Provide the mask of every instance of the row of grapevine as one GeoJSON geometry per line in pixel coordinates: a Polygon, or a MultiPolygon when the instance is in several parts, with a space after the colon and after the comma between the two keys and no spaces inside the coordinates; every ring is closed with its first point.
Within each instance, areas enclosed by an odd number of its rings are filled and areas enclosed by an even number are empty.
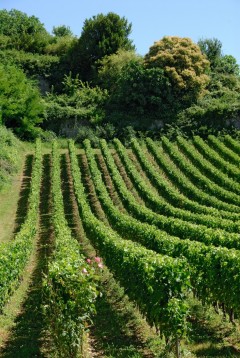
{"type": "Polygon", "coordinates": [[[150,323],[161,329],[162,333],[169,337],[173,336],[178,337],[184,333],[185,327],[186,310],[184,298],[189,288],[189,269],[185,258],[171,258],[165,255],[161,255],[139,244],[129,240],[125,240],[109,227],[95,217],[90,209],[81,179],[81,174],[79,168],[74,146],[71,141],[69,145],[71,160],[72,174],[74,183],[75,193],[79,207],[79,211],[86,231],[97,249],[104,259],[106,264],[120,283],[126,290],[130,298],[137,303],[138,307],[146,317],[150,323]]]}
{"type": "Polygon", "coordinates": [[[237,218],[237,221],[239,218],[240,209],[238,206],[224,202],[215,196],[205,192],[205,188],[202,189],[197,187],[194,183],[193,184],[185,174],[185,165],[186,159],[182,163],[181,170],[170,160],[166,158],[165,154],[161,148],[154,143],[150,138],[146,138],[146,143],[149,150],[154,157],[159,166],[164,169],[164,171],[169,178],[171,178],[171,181],[175,183],[181,192],[182,192],[187,196],[200,203],[209,207],[213,207],[221,211],[221,216],[231,219],[237,218]]]}
{"type": "Polygon", "coordinates": [[[212,135],[209,135],[208,137],[208,141],[209,145],[213,147],[216,151],[218,151],[221,156],[229,163],[229,162],[237,166],[238,169],[239,167],[240,162],[239,159],[239,155],[235,153],[230,149],[221,141],[216,137],[212,135]]]}
{"type": "Polygon", "coordinates": [[[225,145],[229,148],[230,147],[233,152],[239,155],[240,153],[240,145],[239,141],[235,140],[234,138],[229,135],[227,135],[224,137],[224,141],[225,145]]]}
{"type": "MultiPolygon", "coordinates": [[[[201,154],[196,149],[189,141],[181,137],[177,137],[177,143],[179,148],[194,165],[204,174],[214,182],[220,186],[226,188],[227,191],[233,192],[239,195],[240,193],[240,187],[239,183],[234,180],[227,175],[222,171],[213,165],[201,154]]],[[[225,165],[227,168],[226,164],[225,165]]]]}
{"type": "Polygon", "coordinates": [[[196,135],[193,139],[193,143],[194,145],[202,155],[208,159],[212,164],[219,168],[222,172],[226,173],[229,177],[231,177],[236,180],[240,180],[240,171],[239,167],[228,162],[222,158],[218,152],[212,148],[201,138],[197,136],[196,135]]]}
{"type": "MultiPolygon", "coordinates": [[[[118,151],[124,163],[127,171],[132,180],[140,193],[153,210],[158,211],[165,215],[175,217],[180,219],[209,227],[224,229],[224,230],[238,233],[240,228],[240,224],[229,220],[218,217],[213,219],[213,215],[196,213],[182,208],[178,208],[179,198],[175,201],[175,206],[173,201],[174,197],[172,197],[173,205],[169,204],[166,200],[162,199],[160,195],[158,197],[153,193],[149,187],[144,181],[141,175],[135,167],[133,162],[129,159],[126,151],[119,141],[115,144],[117,144],[118,151]]],[[[140,147],[136,140],[132,140],[132,148],[143,168],[147,176],[158,188],[160,193],[161,188],[167,188],[167,182],[156,170],[156,169],[146,157],[140,147]]],[[[194,208],[194,201],[192,205],[194,208]]]]}
{"type": "MultiPolygon", "coordinates": [[[[192,242],[188,240],[180,240],[179,238],[169,236],[165,233],[158,231],[155,226],[142,223],[135,220],[129,215],[124,214],[118,211],[111,201],[101,178],[101,174],[94,158],[94,154],[90,147],[89,141],[84,141],[85,149],[88,160],[92,178],[94,182],[96,191],[110,222],[117,231],[123,236],[142,243],[146,247],[152,249],[161,254],[167,254],[174,257],[183,255],[187,258],[191,269],[190,273],[191,277],[191,281],[197,295],[205,302],[219,302],[224,303],[229,312],[233,309],[239,313],[240,306],[238,301],[240,277],[240,253],[235,250],[229,250],[225,248],[216,248],[212,246],[207,246],[198,242],[192,242]]],[[[112,166],[111,174],[118,187],[122,185],[120,178],[114,170],[113,161],[109,150],[107,150],[106,141],[101,141],[102,150],[104,151],[104,157],[108,167],[112,166]]],[[[124,197],[128,195],[126,191],[124,197]]]]}
{"type": "Polygon", "coordinates": [[[38,224],[38,218],[40,194],[42,163],[41,142],[37,139],[36,145],[34,162],[32,171],[32,175],[28,205],[28,209],[26,218],[19,231],[11,242],[1,244],[0,247],[0,310],[2,310],[6,302],[14,291],[22,277],[24,269],[29,260],[31,253],[32,253],[38,224]]]}
{"type": "MultiPolygon", "coordinates": [[[[179,207],[186,210],[190,211],[194,215],[195,213],[222,218],[227,218],[227,220],[231,220],[235,221],[239,219],[239,214],[231,214],[231,212],[221,211],[212,207],[206,206],[201,204],[197,201],[190,200],[189,198],[180,193],[178,189],[171,184],[163,175],[160,175],[160,168],[152,161],[147,158],[144,152],[142,147],[138,144],[137,140],[132,140],[132,145],[131,147],[138,160],[141,164],[151,182],[155,186],[162,196],[166,197],[167,201],[171,203],[175,207],[179,207]]],[[[164,153],[159,153],[159,158],[161,155],[161,161],[163,168],[169,166],[171,171],[174,173],[174,169],[171,164],[164,160],[164,153]]],[[[148,138],[147,140],[150,147],[155,144],[148,138]]],[[[157,148],[151,147],[153,152],[157,151],[157,148]]],[[[199,196],[202,194],[200,190],[197,191],[199,196]]],[[[191,195],[191,197],[195,197],[195,195],[191,195]]],[[[185,182],[188,181],[187,177],[185,182]]]]}
{"type": "MultiPolygon", "coordinates": [[[[223,218],[219,215],[221,215],[216,209],[214,210],[205,207],[205,213],[198,213],[199,205],[197,202],[191,201],[191,210],[187,210],[181,207],[183,201],[186,202],[186,197],[180,194],[171,197],[172,206],[171,207],[167,201],[164,202],[165,205],[164,210],[168,209],[167,214],[181,218],[185,220],[191,221],[208,226],[213,227],[221,228],[231,232],[239,232],[240,227],[238,222],[236,223],[232,220],[223,218]]],[[[172,187],[164,177],[160,175],[151,161],[148,160],[137,140],[132,140],[132,149],[146,174],[149,179],[158,190],[160,194],[164,189],[164,185],[167,190],[170,186],[169,195],[171,195],[171,191],[172,187]]],[[[133,177],[137,175],[136,170],[133,169],[134,173],[132,172],[133,177]]],[[[235,221],[239,218],[238,217],[234,217],[235,221]]]]}
{"type": "Polygon", "coordinates": [[[195,182],[196,185],[203,189],[224,202],[235,205],[240,211],[239,204],[239,197],[237,194],[230,192],[216,184],[203,175],[200,170],[196,167],[188,160],[186,158],[177,148],[177,147],[174,143],[170,142],[168,138],[163,137],[161,142],[164,149],[174,161],[184,172],[191,180],[195,182]]]}
{"type": "Polygon", "coordinates": [[[72,237],[70,229],[65,218],[63,199],[61,187],[60,166],[60,160],[59,151],[57,147],[57,142],[53,142],[52,153],[52,190],[53,212],[53,223],[55,235],[55,242],[53,254],[49,262],[47,275],[44,281],[45,309],[45,314],[55,346],[60,356],[76,356],[82,344],[82,336],[85,329],[86,323],[90,321],[95,309],[94,303],[97,296],[97,275],[92,266],[87,265],[86,260],[81,251],[79,243],[72,237]]]}
{"type": "MultiPolygon", "coordinates": [[[[172,217],[159,214],[154,212],[148,208],[137,203],[134,197],[129,193],[127,188],[121,177],[119,177],[119,181],[115,182],[120,195],[128,209],[134,216],[140,220],[143,220],[158,227],[158,228],[167,232],[168,234],[177,236],[186,239],[201,241],[208,245],[212,244],[218,246],[225,246],[229,248],[240,248],[239,234],[233,233],[229,233],[220,229],[209,228],[203,225],[198,225],[187,221],[172,217]]],[[[124,148],[117,139],[118,146],[117,149],[119,154],[124,155],[124,148]]],[[[144,180],[139,177],[139,183],[135,182],[140,190],[144,187],[144,180]]],[[[127,159],[127,154],[125,154],[125,159],[127,159]]],[[[130,166],[130,162],[128,168],[131,169],[130,166]]],[[[114,179],[116,176],[113,176],[113,181],[114,179]]]]}

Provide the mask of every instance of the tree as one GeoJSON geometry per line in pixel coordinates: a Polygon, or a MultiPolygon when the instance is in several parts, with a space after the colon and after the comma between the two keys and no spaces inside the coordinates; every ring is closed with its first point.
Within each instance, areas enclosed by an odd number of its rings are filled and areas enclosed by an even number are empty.
{"type": "Polygon", "coordinates": [[[41,118],[43,110],[43,105],[39,91],[35,85],[31,82],[21,70],[11,65],[0,65],[0,105],[2,117],[2,122],[6,127],[11,128],[22,138],[29,138],[34,136],[35,126],[42,122],[41,118]]]}
{"type": "Polygon", "coordinates": [[[232,75],[239,76],[240,73],[239,66],[237,63],[237,60],[231,55],[223,55],[225,56],[221,56],[216,63],[216,67],[215,70],[220,73],[220,72],[226,74],[232,75]]]}
{"type": "Polygon", "coordinates": [[[6,37],[9,38],[8,47],[14,48],[18,50],[22,50],[32,52],[42,53],[46,45],[51,37],[37,17],[33,16],[29,16],[22,12],[14,9],[9,11],[5,10],[0,10],[0,35],[4,37],[1,38],[6,42],[6,37]]]}
{"type": "Polygon", "coordinates": [[[70,35],[66,35],[66,36],[55,37],[52,42],[48,44],[45,49],[45,53],[52,55],[62,57],[60,58],[67,56],[68,53],[72,47],[76,44],[77,40],[76,38],[70,35]]]}
{"type": "Polygon", "coordinates": [[[135,51],[131,51],[120,49],[115,53],[105,57],[101,60],[99,60],[98,65],[99,66],[98,70],[98,74],[97,76],[98,82],[102,87],[108,89],[111,93],[116,89],[118,81],[122,73],[123,68],[130,62],[136,62],[143,63],[143,58],[135,53],[135,51]]]}
{"type": "Polygon", "coordinates": [[[108,107],[107,106],[109,120],[112,121],[117,125],[123,127],[123,125],[132,125],[136,129],[144,129],[152,127],[160,121],[162,126],[165,121],[173,120],[178,104],[173,95],[172,88],[168,78],[164,75],[164,70],[160,68],[147,68],[142,61],[136,59],[127,63],[122,69],[113,91],[111,92],[108,107]]]}
{"type": "Polygon", "coordinates": [[[213,97],[220,97],[226,93],[224,92],[235,91],[239,91],[240,85],[240,77],[239,66],[236,60],[233,56],[229,55],[223,55],[222,50],[222,43],[218,39],[212,38],[214,39],[203,39],[198,42],[202,52],[207,56],[210,62],[210,73],[209,71],[210,79],[208,89],[213,97]]]}
{"type": "Polygon", "coordinates": [[[121,17],[114,13],[111,12],[106,15],[100,14],[89,19],[85,20],[81,35],[79,39],[78,43],[71,55],[77,57],[76,69],[73,69],[73,73],[80,72],[83,79],[86,80],[92,79],[97,70],[97,62],[103,58],[117,52],[119,49],[132,50],[135,48],[130,39],[128,38],[131,32],[132,25],[127,21],[125,17],[121,17]]]}
{"type": "Polygon", "coordinates": [[[178,100],[182,103],[183,106],[187,106],[195,101],[205,93],[205,89],[209,81],[209,76],[206,74],[209,67],[209,62],[206,58],[206,56],[201,53],[199,46],[193,43],[191,39],[185,38],[166,36],[159,41],[155,42],[145,57],[145,63],[147,68],[160,68],[164,70],[164,74],[169,80],[172,86],[174,94],[178,100]]]}
{"type": "Polygon", "coordinates": [[[211,68],[215,67],[218,61],[222,55],[222,45],[221,41],[215,38],[211,38],[213,39],[202,39],[198,41],[198,45],[200,48],[203,54],[205,54],[210,63],[211,68]]]}
{"type": "Polygon", "coordinates": [[[70,27],[63,25],[61,25],[56,27],[54,26],[52,31],[55,36],[58,37],[64,37],[68,36],[73,37],[73,34],[70,28],[70,27]]]}
{"type": "Polygon", "coordinates": [[[46,121],[45,126],[50,129],[59,134],[64,126],[68,128],[64,133],[76,132],[81,125],[95,125],[102,122],[105,117],[104,107],[108,97],[107,91],[103,90],[99,87],[90,87],[88,83],[84,83],[77,77],[73,78],[70,73],[69,77],[65,75],[63,85],[64,93],[59,95],[50,92],[44,99],[45,103],[45,111],[44,113],[46,121]]]}

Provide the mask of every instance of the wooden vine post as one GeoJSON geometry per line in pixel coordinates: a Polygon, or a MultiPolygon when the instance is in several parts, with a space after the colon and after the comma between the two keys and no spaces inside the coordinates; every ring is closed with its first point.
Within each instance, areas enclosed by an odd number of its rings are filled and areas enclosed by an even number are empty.
{"type": "Polygon", "coordinates": [[[176,341],[176,354],[177,358],[181,358],[181,349],[180,344],[180,340],[177,336],[176,341]]]}

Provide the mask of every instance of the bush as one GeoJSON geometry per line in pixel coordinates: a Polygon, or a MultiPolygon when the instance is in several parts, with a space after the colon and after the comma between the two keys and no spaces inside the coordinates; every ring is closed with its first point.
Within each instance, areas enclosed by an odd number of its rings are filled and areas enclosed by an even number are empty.
{"type": "Polygon", "coordinates": [[[24,73],[19,69],[10,65],[0,65],[0,75],[1,79],[0,86],[0,100],[1,118],[2,122],[6,127],[10,128],[20,137],[26,139],[32,139],[35,126],[42,122],[43,105],[39,91],[32,81],[28,80],[24,73]]]}
{"type": "Polygon", "coordinates": [[[77,78],[73,78],[71,76],[66,76],[63,85],[65,93],[58,95],[50,92],[45,99],[45,129],[50,129],[61,135],[64,131],[66,136],[73,136],[79,128],[84,125],[98,125],[104,121],[105,117],[105,111],[104,107],[108,97],[107,91],[99,88],[101,87],[90,87],[90,85],[81,81],[77,78]]]}
{"type": "Polygon", "coordinates": [[[19,163],[19,152],[21,149],[21,142],[15,137],[11,131],[6,129],[5,127],[0,125],[0,144],[1,148],[0,155],[0,190],[2,190],[3,186],[9,182],[12,174],[14,174],[17,170],[19,163]]]}

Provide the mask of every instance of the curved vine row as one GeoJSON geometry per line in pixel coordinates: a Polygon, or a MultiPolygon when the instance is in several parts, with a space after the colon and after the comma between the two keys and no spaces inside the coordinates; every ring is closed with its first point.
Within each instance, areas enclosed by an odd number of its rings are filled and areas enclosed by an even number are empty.
{"type": "MultiPolygon", "coordinates": [[[[240,275],[240,252],[235,250],[230,250],[223,248],[216,248],[212,246],[207,246],[199,242],[187,240],[181,240],[176,237],[169,236],[165,233],[159,231],[152,225],[148,225],[135,221],[129,216],[118,211],[109,198],[107,191],[101,178],[101,174],[98,168],[89,142],[85,142],[86,155],[87,155],[92,178],[95,184],[95,188],[106,213],[112,225],[124,236],[139,241],[145,246],[163,254],[167,254],[174,257],[182,255],[187,258],[191,268],[191,280],[196,293],[205,302],[207,301],[213,303],[218,301],[225,304],[229,312],[233,309],[237,312],[239,312],[238,296],[240,275]],[[234,272],[235,283],[229,272],[233,273],[234,272]]],[[[112,160],[110,152],[105,150],[105,154],[106,162],[112,160]]],[[[106,146],[106,142],[102,140],[102,147],[106,146]]]]}
{"type": "Polygon", "coordinates": [[[71,161],[72,174],[74,183],[75,193],[79,207],[79,211],[86,231],[104,259],[108,267],[123,286],[131,299],[136,302],[140,310],[146,317],[149,322],[160,328],[163,334],[168,337],[174,336],[178,338],[185,333],[186,313],[186,307],[184,302],[184,298],[189,289],[189,268],[186,259],[180,258],[172,258],[168,256],[159,254],[146,248],[138,243],[123,239],[114,231],[94,216],[89,206],[82,182],[75,151],[74,145],[70,141],[69,146],[71,161]]]}
{"type": "Polygon", "coordinates": [[[163,167],[165,172],[171,179],[179,188],[185,194],[203,205],[207,205],[211,208],[213,207],[220,210],[222,216],[231,219],[239,219],[240,208],[238,206],[224,202],[223,201],[199,188],[193,183],[189,179],[184,173],[184,162],[182,166],[183,171],[179,168],[170,160],[165,157],[165,153],[161,149],[161,147],[157,146],[150,138],[146,138],[146,143],[148,148],[153,155],[156,161],[160,167],[163,167]]]}
{"type": "Polygon", "coordinates": [[[34,163],[33,166],[27,215],[26,218],[19,231],[12,242],[6,243],[0,245],[0,311],[2,310],[4,305],[18,285],[23,273],[25,267],[29,259],[33,249],[34,239],[37,231],[39,210],[40,192],[42,168],[42,162],[41,141],[37,139],[36,144],[34,163]]]}

